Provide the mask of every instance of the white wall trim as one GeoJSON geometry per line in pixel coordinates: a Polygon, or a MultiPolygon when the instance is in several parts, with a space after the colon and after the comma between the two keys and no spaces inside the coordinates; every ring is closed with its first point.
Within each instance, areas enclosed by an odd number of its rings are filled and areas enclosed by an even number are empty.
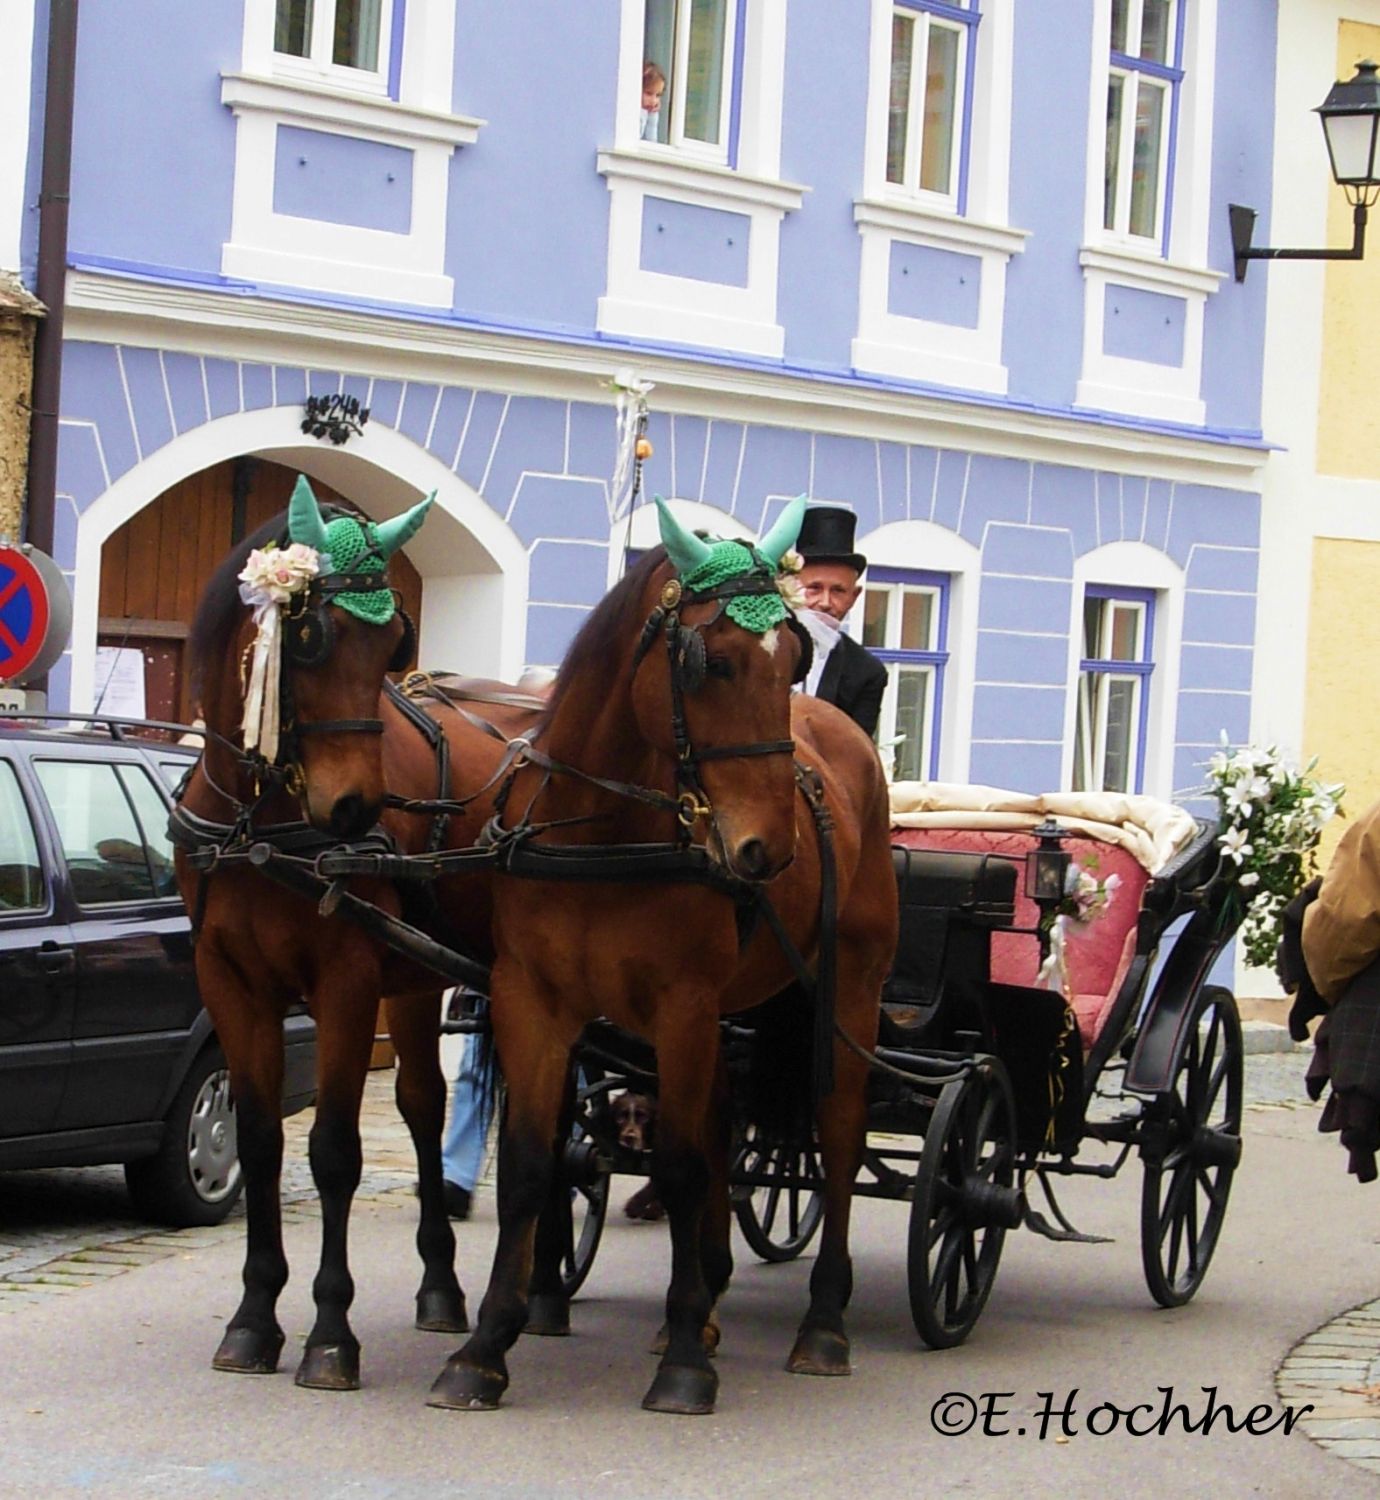
{"type": "Polygon", "coordinates": [[[280,407],[222,417],[179,436],[133,467],[88,506],[78,519],[73,607],[71,706],[78,711],[93,702],[101,549],[115,531],[174,484],[211,465],[244,454],[258,454],[306,467],[318,455],[331,465],[364,463],[394,491],[379,514],[391,514],[436,489],[436,506],[455,521],[490,559],[490,568],[446,574],[437,567],[438,548],[414,547],[408,553],[437,597],[426,598],[418,632],[424,650],[430,648],[429,636],[447,640],[456,621],[466,622],[473,647],[447,662],[515,681],[522,668],[525,644],[529,554],[520,540],[475,491],[424,450],[391,429],[371,426],[351,451],[305,448],[297,408],[280,407]],[[463,597],[474,583],[484,595],[482,615],[476,608],[481,600],[463,597]]]}
{"type": "MultiPolygon", "coordinates": [[[[603,400],[598,387],[628,363],[629,351],[357,309],[305,305],[268,296],[232,297],[216,290],[156,282],[106,271],[69,272],[66,327],[69,340],[148,346],[220,358],[340,370],[368,376],[476,385],[510,394],[533,394],[578,401],[603,400]]],[[[1089,422],[1072,413],[1041,413],[913,391],[868,389],[851,382],[771,370],[721,366],[663,350],[635,352],[639,373],[656,382],[657,410],[947,448],[1256,492],[1266,453],[1260,446],[1218,444],[1186,434],[1128,431],[1112,422],[1089,422]]]]}
{"type": "Polygon", "coordinates": [[[444,272],[450,160],[457,147],[474,143],[485,121],[450,112],[454,54],[455,0],[412,0],[405,19],[399,102],[379,96],[376,81],[350,90],[345,69],[316,78],[272,52],[273,0],[246,0],[241,71],[222,74],[221,101],[235,114],[237,130],[231,232],[222,252],[221,273],[252,282],[297,286],[372,301],[387,299],[421,306],[451,307],[454,281],[444,272]],[[295,125],[407,149],[412,155],[412,191],[408,230],[399,233],[278,214],[273,207],[278,126],[295,125]]]}
{"type": "Polygon", "coordinates": [[[0,0],[0,32],[6,40],[0,50],[0,272],[19,270],[21,232],[25,217],[25,191],[30,133],[30,113],[33,35],[35,8],[33,0],[0,0]]]}
{"type": "Polygon", "coordinates": [[[1006,271],[1011,255],[1022,252],[1028,233],[1007,226],[1014,19],[1011,0],[990,0],[974,33],[976,52],[966,211],[961,217],[946,199],[902,189],[886,180],[886,147],[893,12],[893,0],[872,0],[869,58],[870,75],[864,166],[865,195],[854,203],[854,216],[861,238],[858,329],[849,355],[855,368],[876,374],[1005,395],[1009,377],[1002,356],[1006,271]],[[895,240],[977,256],[981,262],[977,323],[971,328],[895,314],[889,310],[891,250],[895,240]]]}

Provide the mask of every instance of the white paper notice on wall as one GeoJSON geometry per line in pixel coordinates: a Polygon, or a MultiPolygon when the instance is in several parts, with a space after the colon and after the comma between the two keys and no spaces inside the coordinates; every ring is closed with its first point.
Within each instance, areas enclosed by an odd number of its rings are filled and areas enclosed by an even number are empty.
{"type": "Polygon", "coordinates": [[[100,712],[111,717],[143,718],[146,714],[145,667],[143,652],[140,648],[97,646],[95,683],[97,702],[100,712]]]}

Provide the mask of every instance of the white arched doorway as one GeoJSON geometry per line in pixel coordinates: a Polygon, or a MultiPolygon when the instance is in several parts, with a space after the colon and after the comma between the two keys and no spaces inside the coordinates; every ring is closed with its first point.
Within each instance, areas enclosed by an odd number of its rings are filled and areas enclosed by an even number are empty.
{"type": "Polygon", "coordinates": [[[260,457],[294,468],[348,496],[378,520],[396,515],[435,489],[437,501],[427,525],[406,551],[425,584],[418,635],[422,664],[513,680],[523,668],[529,556],[520,540],[473,489],[417,444],[386,427],[371,427],[347,448],[330,448],[303,440],[298,412],[279,408],[227,416],[179,437],[125,474],[83,512],[78,522],[71,654],[71,707],[85,710],[93,704],[102,547],[123,524],[177,483],[223,460],[244,456],[260,457]]]}

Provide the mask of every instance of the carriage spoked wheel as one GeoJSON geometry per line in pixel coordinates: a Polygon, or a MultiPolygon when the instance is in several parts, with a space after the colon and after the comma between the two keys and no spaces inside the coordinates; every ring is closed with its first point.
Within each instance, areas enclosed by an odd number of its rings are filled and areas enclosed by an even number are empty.
{"type": "Polygon", "coordinates": [[[734,1162],[732,1200],[739,1227],[752,1250],[765,1262],[785,1262],[799,1257],[817,1233],[823,1215],[823,1196],[817,1186],[823,1176],[813,1132],[806,1140],[784,1140],[750,1123],[742,1132],[734,1162]],[[746,1176],[757,1180],[742,1181],[746,1176]]]}
{"type": "Polygon", "coordinates": [[[1243,1047],[1241,1026],[1234,997],[1224,988],[1206,985],[1198,997],[1176,1057],[1171,1087],[1148,1104],[1142,1156],[1146,1167],[1142,1190],[1141,1239],[1144,1272],[1151,1295],[1164,1308],[1188,1303],[1199,1288],[1215,1250],[1241,1148],[1243,1081],[1243,1047]]]}
{"type": "Polygon", "coordinates": [[[594,1117],[606,1099],[608,1087],[602,1068],[586,1060],[579,1065],[575,1082],[575,1110],[570,1137],[565,1146],[560,1168],[567,1191],[558,1195],[562,1217],[561,1286],[565,1298],[572,1298],[585,1281],[592,1266],[606,1221],[611,1175],[609,1162],[597,1134],[594,1117]]]}
{"type": "Polygon", "coordinates": [[[933,1349],[955,1347],[967,1337],[985,1305],[998,1265],[1006,1231],[1019,1225],[1023,1210],[1021,1192],[1014,1186],[1016,1149],[1014,1101],[1007,1071],[998,1059],[985,1058],[965,1077],[945,1084],[928,1125],[914,1187],[909,1225],[908,1276],[912,1317],[919,1336],[933,1349]]]}

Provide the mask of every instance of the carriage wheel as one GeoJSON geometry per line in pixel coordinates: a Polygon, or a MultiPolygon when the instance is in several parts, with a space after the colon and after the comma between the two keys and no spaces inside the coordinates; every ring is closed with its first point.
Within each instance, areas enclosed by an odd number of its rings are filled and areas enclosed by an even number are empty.
{"type": "Polygon", "coordinates": [[[1170,1090],[1156,1097],[1146,1110],[1145,1174],[1142,1193],[1141,1234],[1143,1267],[1151,1296],[1164,1308],[1188,1303],[1203,1280],[1217,1243],[1241,1149],[1243,1078],[1242,1032],[1234,997],[1223,987],[1207,986],[1199,994],[1175,1064],[1170,1090]]]}
{"type": "Polygon", "coordinates": [[[604,1075],[598,1065],[587,1061],[577,1065],[575,1114],[570,1138],[566,1144],[561,1163],[561,1175],[567,1191],[557,1194],[562,1219],[561,1286],[566,1299],[572,1298],[585,1281],[592,1266],[606,1220],[611,1176],[607,1158],[593,1129],[593,1115],[608,1092],[602,1087],[604,1075]]]}
{"type": "Polygon", "coordinates": [[[1021,1196],[1013,1184],[1015,1165],[1015,1109],[1006,1068],[990,1058],[964,1078],[945,1084],[928,1127],[914,1186],[909,1228],[908,1273],[912,1319],[921,1338],[932,1348],[951,1348],[964,1341],[983,1309],[996,1272],[1007,1228],[1017,1227],[1021,1216],[1021,1196]]]}
{"type": "Polygon", "coordinates": [[[795,1141],[786,1142],[750,1124],[744,1131],[734,1161],[732,1198],[736,1218],[749,1247],[765,1262],[783,1262],[798,1258],[818,1231],[823,1211],[823,1194],[811,1184],[820,1182],[822,1173],[813,1133],[805,1145],[795,1141]],[[735,1182],[742,1173],[771,1179],[760,1184],[735,1182]]]}

